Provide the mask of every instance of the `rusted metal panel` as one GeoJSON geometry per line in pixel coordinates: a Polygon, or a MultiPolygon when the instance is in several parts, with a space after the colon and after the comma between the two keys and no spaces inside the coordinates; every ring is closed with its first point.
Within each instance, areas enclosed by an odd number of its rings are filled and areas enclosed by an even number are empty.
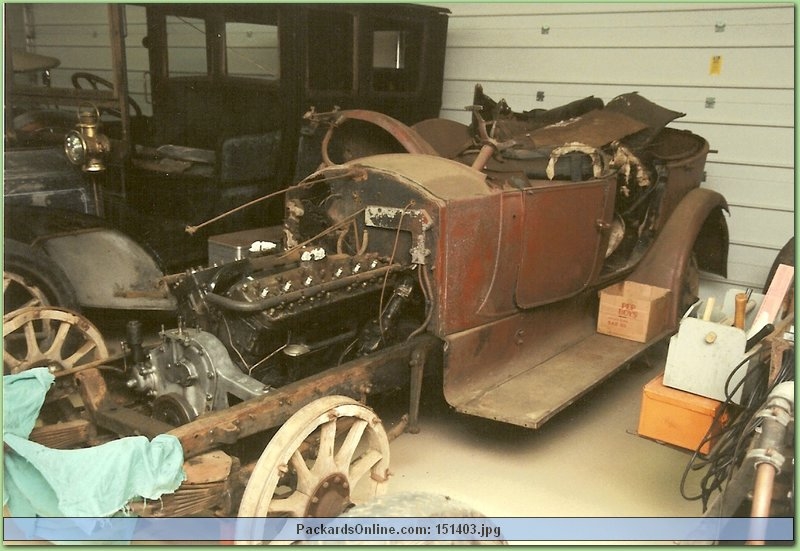
{"type": "Polygon", "coordinates": [[[520,237],[523,247],[519,276],[516,286],[516,302],[522,308],[528,308],[572,296],[588,286],[597,278],[604,260],[613,213],[616,175],[612,174],[603,180],[577,183],[561,183],[524,191],[524,228],[520,237]]]}
{"type": "Polygon", "coordinates": [[[524,224],[524,195],[516,191],[503,193],[501,204],[501,224],[495,248],[494,270],[489,287],[478,308],[477,314],[480,320],[495,319],[517,312],[517,307],[513,291],[516,285],[522,256],[524,224]]]}
{"type": "Polygon", "coordinates": [[[476,399],[490,389],[501,384],[522,372],[557,355],[595,332],[598,298],[596,293],[584,292],[570,300],[546,305],[514,314],[503,319],[448,336],[444,364],[444,391],[446,399],[451,405],[464,404],[476,399]]]}
{"type": "Polygon", "coordinates": [[[413,125],[412,128],[433,147],[436,152],[442,157],[450,159],[454,158],[475,143],[467,125],[455,121],[437,118],[434,119],[427,119],[413,125]]]}
{"type": "Polygon", "coordinates": [[[440,231],[444,237],[440,253],[446,259],[443,268],[436,276],[441,293],[438,307],[440,335],[449,335],[513,313],[519,308],[528,308],[574,295],[595,281],[602,267],[614,205],[615,178],[613,174],[602,180],[578,183],[550,182],[526,190],[499,194],[490,200],[452,201],[447,204],[446,217],[441,220],[440,231]]]}
{"type": "Polygon", "coordinates": [[[592,291],[587,291],[572,299],[521,312],[497,322],[448,336],[444,372],[444,392],[447,402],[460,412],[532,428],[537,428],[624,366],[654,342],[667,335],[668,331],[658,335],[647,344],[596,334],[597,295],[592,291]]]}
{"type": "Polygon", "coordinates": [[[646,128],[645,124],[621,113],[605,110],[595,110],[581,116],[531,131],[528,136],[535,147],[557,147],[572,143],[578,143],[594,147],[600,147],[646,128]]]}
{"type": "Polygon", "coordinates": [[[661,131],[647,151],[664,164],[666,169],[666,183],[663,196],[659,205],[658,216],[654,224],[656,232],[662,228],[683,197],[691,190],[700,186],[704,178],[704,168],[709,149],[709,145],[705,139],[690,132],[666,128],[661,131]]]}
{"type": "Polygon", "coordinates": [[[513,424],[536,429],[622,368],[647,348],[646,344],[599,334],[591,334],[565,351],[538,365],[530,365],[528,369],[509,375],[507,379],[497,386],[486,387],[482,393],[468,402],[451,405],[463,413],[485,417],[513,424]]]}
{"type": "MultiPolygon", "coordinates": [[[[709,217],[715,214],[721,215],[722,209],[727,210],[727,203],[721,194],[704,188],[698,188],[689,192],[677,206],[655,242],[647,252],[629,278],[630,280],[672,290],[672,302],[669,315],[669,325],[676,326],[680,315],[680,302],[683,298],[682,279],[690,259],[695,241],[701,233],[709,217]]],[[[727,256],[727,246],[722,250],[716,252],[727,256]]]]}
{"type": "MultiPolygon", "coordinates": [[[[437,151],[415,131],[410,127],[395,119],[384,114],[373,111],[358,109],[350,109],[332,113],[333,122],[327,133],[332,134],[334,128],[348,120],[357,120],[371,123],[383,129],[393,137],[410,153],[414,154],[437,155],[437,151]]],[[[311,113],[308,117],[313,118],[318,115],[311,113]]]]}
{"type": "Polygon", "coordinates": [[[436,305],[439,334],[444,335],[466,329],[487,321],[486,317],[476,315],[489,292],[494,273],[503,267],[499,266],[499,262],[513,262],[513,260],[500,257],[501,250],[498,239],[502,222],[502,194],[496,194],[489,199],[483,198],[450,202],[445,212],[446,217],[440,219],[440,230],[442,237],[439,242],[441,258],[440,269],[434,272],[437,287],[440,291],[436,305]]]}
{"type": "MultiPolygon", "coordinates": [[[[486,185],[486,176],[460,163],[434,156],[421,155],[410,158],[406,155],[399,154],[384,154],[354,161],[349,165],[359,167],[372,168],[385,172],[399,183],[412,183],[415,188],[423,190],[440,200],[447,201],[465,198],[491,195],[498,192],[486,185]]],[[[393,190],[381,190],[386,194],[390,194],[393,190]]]]}
{"type": "Polygon", "coordinates": [[[641,122],[651,129],[658,129],[662,128],[672,121],[683,116],[685,114],[662,107],[641,96],[635,92],[620,95],[609,101],[605,108],[607,110],[625,115],[641,122]]]}

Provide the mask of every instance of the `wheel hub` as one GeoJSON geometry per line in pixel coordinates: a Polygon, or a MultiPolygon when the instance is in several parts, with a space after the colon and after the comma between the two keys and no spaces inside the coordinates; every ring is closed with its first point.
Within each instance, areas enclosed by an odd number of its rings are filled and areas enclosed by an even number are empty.
{"type": "Polygon", "coordinates": [[[347,477],[342,473],[334,473],[323,479],[318,485],[312,494],[309,500],[305,515],[307,517],[336,517],[346,510],[352,504],[350,500],[350,486],[347,477]]]}

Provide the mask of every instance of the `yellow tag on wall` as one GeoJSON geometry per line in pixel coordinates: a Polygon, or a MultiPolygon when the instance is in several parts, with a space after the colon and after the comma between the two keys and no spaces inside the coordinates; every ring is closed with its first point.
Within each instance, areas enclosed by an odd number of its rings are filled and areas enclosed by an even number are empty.
{"type": "Polygon", "coordinates": [[[717,75],[721,74],[722,62],[722,56],[712,56],[710,64],[710,68],[709,73],[711,75],[717,75]]]}

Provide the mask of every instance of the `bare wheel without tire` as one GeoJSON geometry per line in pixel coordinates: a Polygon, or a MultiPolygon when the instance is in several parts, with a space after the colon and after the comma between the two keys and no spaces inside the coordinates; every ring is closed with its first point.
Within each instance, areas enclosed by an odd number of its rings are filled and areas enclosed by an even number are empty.
{"type": "Polygon", "coordinates": [[[44,291],[34,283],[29,282],[19,274],[3,271],[3,282],[4,304],[10,306],[10,311],[37,306],[44,306],[49,304],[49,300],[44,291]]]}
{"type": "Polygon", "coordinates": [[[4,243],[3,290],[3,315],[8,315],[19,309],[36,306],[56,306],[72,310],[78,310],[78,303],[74,292],[66,276],[53,260],[40,250],[12,239],[6,239],[4,243]]]}
{"type": "MultiPolygon", "coordinates": [[[[275,434],[260,457],[246,486],[238,513],[239,517],[336,517],[353,505],[383,494],[387,487],[389,458],[389,442],[379,417],[369,408],[352,399],[342,396],[328,396],[315,401],[298,410],[275,434]]],[[[258,543],[259,533],[237,533],[237,539],[244,543],[258,543]]],[[[250,532],[257,532],[255,524],[250,532]]]]}
{"type": "Polygon", "coordinates": [[[88,320],[77,313],[62,309],[50,307],[28,307],[4,316],[3,325],[4,348],[3,352],[4,374],[14,374],[36,367],[47,367],[53,372],[79,367],[88,363],[105,359],[109,356],[105,342],[99,330],[88,320]]]}

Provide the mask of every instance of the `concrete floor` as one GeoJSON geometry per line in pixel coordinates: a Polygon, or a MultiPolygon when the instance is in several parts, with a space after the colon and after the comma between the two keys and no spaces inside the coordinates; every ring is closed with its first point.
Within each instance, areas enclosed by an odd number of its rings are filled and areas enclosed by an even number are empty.
{"type": "MultiPolygon", "coordinates": [[[[636,435],[643,385],[663,371],[663,359],[649,366],[638,364],[620,372],[594,391],[559,414],[537,431],[455,413],[439,400],[423,405],[420,434],[401,434],[391,445],[391,478],[389,493],[415,491],[442,493],[468,504],[487,516],[561,516],[660,517],[701,516],[701,502],[682,499],[679,488],[681,476],[692,454],[636,435]]],[[[693,493],[698,489],[689,477],[688,492],[693,493]]]]}

